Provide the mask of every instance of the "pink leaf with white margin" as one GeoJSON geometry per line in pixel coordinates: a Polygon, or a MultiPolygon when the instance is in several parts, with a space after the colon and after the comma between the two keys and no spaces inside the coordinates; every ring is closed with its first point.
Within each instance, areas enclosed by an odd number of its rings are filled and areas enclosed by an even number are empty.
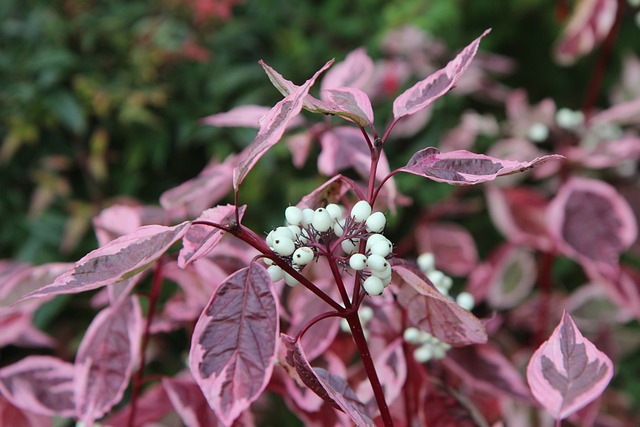
{"type": "Polygon", "coordinates": [[[267,270],[256,262],[231,275],[218,288],[197,322],[192,338],[190,354],[190,369],[209,404],[223,423],[228,426],[245,411],[261,394],[268,383],[272,373],[276,351],[276,343],[279,332],[279,316],[276,292],[267,270]]]}
{"type": "Polygon", "coordinates": [[[74,267],[60,276],[52,283],[28,294],[23,299],[33,297],[62,294],[77,293],[124,281],[146,270],[178,240],[186,233],[189,222],[184,222],[173,227],[154,225],[141,227],[133,233],[121,237],[110,242],[106,245],[91,252],[77,262],[74,267]]]}
{"type": "Polygon", "coordinates": [[[613,363],[605,354],[600,351],[588,340],[584,338],[569,315],[564,311],[561,322],[556,328],[549,339],[542,344],[533,355],[527,367],[527,379],[531,390],[535,398],[557,419],[565,418],[582,408],[599,396],[607,386],[613,374],[613,363]]]}
{"type": "Polygon", "coordinates": [[[431,179],[435,181],[458,185],[471,185],[493,180],[498,176],[522,172],[537,166],[549,160],[564,158],[559,155],[548,155],[537,158],[529,162],[522,162],[498,159],[487,155],[471,153],[465,150],[459,150],[447,153],[442,153],[434,147],[429,147],[415,153],[406,166],[397,170],[431,179]]]}
{"type": "Polygon", "coordinates": [[[591,52],[598,43],[605,38],[613,26],[618,7],[616,0],[580,0],[578,3],[562,36],[554,50],[554,54],[557,61],[563,65],[571,65],[578,57],[591,52]]]}
{"type": "Polygon", "coordinates": [[[299,380],[325,401],[337,409],[349,415],[357,426],[375,426],[365,407],[361,402],[345,380],[340,377],[333,375],[324,369],[311,367],[298,342],[288,335],[280,334],[280,348],[278,356],[278,361],[294,379],[299,380]]]}
{"type": "Polygon", "coordinates": [[[478,49],[481,39],[490,32],[490,28],[470,44],[443,68],[413,86],[397,97],[393,104],[393,113],[396,120],[415,113],[421,109],[425,108],[447,92],[453,87],[465,71],[473,59],[478,49]]]}
{"type": "Polygon", "coordinates": [[[550,229],[561,251],[567,255],[581,262],[589,263],[594,261],[605,263],[616,263],[620,253],[630,247],[635,241],[637,237],[637,228],[635,216],[627,201],[617,192],[615,188],[600,180],[581,178],[573,178],[564,184],[548,207],[547,216],[550,229]]]}
{"type": "Polygon", "coordinates": [[[162,383],[173,406],[183,422],[188,427],[215,427],[219,425],[219,420],[208,404],[197,384],[192,379],[180,378],[163,378],[162,383]]]}
{"type": "Polygon", "coordinates": [[[373,77],[374,73],[374,64],[371,58],[367,54],[365,48],[358,48],[347,55],[344,61],[338,63],[328,71],[322,80],[321,89],[323,90],[348,87],[350,88],[365,89],[368,84],[373,77]]]}
{"type": "Polygon", "coordinates": [[[442,295],[415,266],[407,262],[395,259],[392,266],[394,272],[403,280],[404,284],[396,290],[398,303],[407,310],[408,318],[412,325],[429,332],[437,338],[453,346],[461,346],[476,343],[483,343],[487,341],[487,334],[481,321],[468,311],[459,306],[456,302],[442,295]]]}
{"type": "Polygon", "coordinates": [[[233,186],[237,190],[248,173],[262,155],[280,140],[291,120],[299,114],[302,108],[303,101],[317,77],[331,65],[333,61],[329,61],[307,81],[301,86],[297,88],[289,95],[275,105],[261,121],[260,128],[258,134],[252,143],[244,153],[244,155],[238,166],[234,169],[233,186]]]}
{"type": "Polygon", "coordinates": [[[373,126],[374,117],[371,103],[367,95],[359,89],[354,88],[344,87],[345,88],[331,89],[322,92],[330,101],[342,111],[340,115],[353,121],[361,127],[373,126]]]}
{"type": "Polygon", "coordinates": [[[50,356],[28,356],[20,361],[0,369],[0,392],[13,404],[27,411],[43,415],[67,417],[72,417],[75,413],[74,392],[73,388],[74,366],[71,364],[50,356]]]}
{"type": "Polygon", "coordinates": [[[137,298],[131,296],[116,306],[110,306],[99,312],[90,325],[79,347],[75,362],[75,373],[74,383],[76,416],[88,425],[94,420],[103,417],[115,404],[120,401],[129,382],[133,368],[138,358],[143,326],[141,310],[137,298]]]}
{"type": "MultiPolygon", "coordinates": [[[[194,224],[189,227],[183,239],[183,247],[180,251],[178,259],[178,265],[183,268],[190,263],[208,254],[218,244],[225,233],[222,229],[213,226],[201,224],[194,224]]],[[[227,204],[214,207],[203,212],[195,221],[206,221],[218,224],[224,227],[229,227],[235,219],[235,206],[227,204]]],[[[247,206],[240,206],[238,216],[241,220],[247,206]]]]}

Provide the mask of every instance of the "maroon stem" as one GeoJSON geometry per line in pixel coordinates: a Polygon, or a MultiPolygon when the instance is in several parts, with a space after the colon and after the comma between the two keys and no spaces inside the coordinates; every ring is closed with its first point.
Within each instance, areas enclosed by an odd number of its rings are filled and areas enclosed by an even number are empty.
{"type": "Polygon", "coordinates": [[[384,427],[393,427],[393,421],[386,402],[383,389],[378,377],[368,346],[360,320],[358,316],[358,312],[354,310],[346,316],[354,340],[361,356],[361,359],[373,390],[375,398],[379,408],[384,427]]]}
{"type": "Polygon", "coordinates": [[[588,90],[584,100],[582,108],[586,123],[589,123],[591,117],[601,88],[608,63],[616,41],[624,10],[625,4],[625,0],[618,0],[616,15],[615,20],[603,43],[599,58],[588,85],[588,90]]]}
{"type": "Polygon", "coordinates": [[[541,296],[540,307],[538,313],[537,332],[536,330],[535,345],[537,346],[543,343],[547,337],[547,329],[550,311],[552,288],[552,269],[555,256],[550,252],[543,252],[541,262],[540,260],[539,275],[539,280],[541,296]]]}
{"type": "Polygon", "coordinates": [[[352,302],[349,297],[347,292],[343,281],[337,266],[336,261],[332,252],[327,248],[326,256],[333,276],[336,284],[343,300],[343,303],[346,308],[350,308],[352,306],[352,302]]]}
{"type": "Polygon", "coordinates": [[[127,425],[129,427],[133,427],[135,419],[137,403],[143,381],[144,369],[146,362],[146,350],[149,342],[151,325],[153,318],[163,279],[163,259],[161,256],[156,262],[150,295],[146,323],[140,351],[140,365],[135,377],[132,392],[131,405],[127,425]]]}

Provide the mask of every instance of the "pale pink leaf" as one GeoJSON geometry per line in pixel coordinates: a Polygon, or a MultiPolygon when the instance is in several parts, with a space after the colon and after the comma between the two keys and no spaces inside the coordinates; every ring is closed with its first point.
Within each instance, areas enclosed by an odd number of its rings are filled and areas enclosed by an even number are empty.
{"type": "Polygon", "coordinates": [[[141,310],[137,298],[131,297],[124,300],[117,306],[110,306],[100,312],[93,320],[80,344],[75,362],[75,376],[74,383],[76,416],[88,423],[105,415],[114,405],[120,401],[128,384],[134,367],[137,362],[143,326],[141,310]]]}
{"type": "Polygon", "coordinates": [[[634,100],[618,104],[593,116],[592,123],[597,124],[607,124],[611,123],[623,125],[630,124],[640,124],[640,97],[634,100]]]}
{"type": "Polygon", "coordinates": [[[165,210],[157,206],[150,206],[140,205],[135,202],[127,202],[113,205],[102,210],[97,216],[93,218],[93,224],[100,248],[111,241],[124,235],[132,233],[138,228],[145,225],[163,224],[167,222],[168,218],[165,210]]]}
{"type": "Polygon", "coordinates": [[[406,309],[409,321],[418,328],[429,332],[437,338],[453,346],[461,346],[476,343],[483,343],[487,341],[487,335],[482,322],[471,313],[461,307],[454,301],[441,294],[416,267],[407,262],[396,260],[393,264],[393,271],[402,279],[403,283],[396,292],[399,304],[406,309]]]}
{"type": "Polygon", "coordinates": [[[201,123],[208,125],[220,127],[246,127],[259,129],[260,127],[259,120],[269,113],[271,108],[265,106],[251,105],[243,105],[234,108],[226,112],[214,114],[201,119],[201,123]]]}
{"type": "MultiPolygon", "coordinates": [[[[19,308],[9,307],[7,308],[1,308],[0,321],[0,348],[9,345],[13,345],[25,347],[52,347],[55,343],[50,337],[35,327],[32,320],[33,312],[25,311],[19,308]]],[[[32,307],[29,309],[34,309],[37,307],[32,307]]]]}
{"type": "Polygon", "coordinates": [[[232,187],[233,169],[235,165],[235,155],[220,163],[213,163],[208,165],[198,176],[164,192],[160,197],[160,202],[163,208],[169,211],[175,211],[180,210],[183,217],[189,216],[191,217],[199,215],[206,209],[217,203],[229,193],[232,187]]]}
{"type": "Polygon", "coordinates": [[[447,356],[443,361],[444,365],[458,375],[466,385],[493,395],[497,394],[509,398],[516,398],[527,403],[532,403],[531,394],[520,373],[516,368],[497,348],[490,344],[476,344],[476,345],[458,348],[454,348],[447,352],[447,356]]]}
{"type": "Polygon", "coordinates": [[[312,368],[299,344],[290,336],[281,333],[280,340],[280,348],[278,358],[279,363],[285,368],[290,375],[304,384],[325,401],[337,409],[349,415],[357,426],[375,426],[365,407],[344,379],[332,374],[321,368],[312,368]]]}
{"type": "Polygon", "coordinates": [[[444,182],[457,185],[471,185],[493,180],[497,177],[525,171],[550,160],[564,158],[559,155],[548,155],[537,158],[529,162],[522,162],[498,159],[487,155],[471,153],[465,150],[459,150],[447,153],[442,153],[434,147],[429,147],[417,152],[404,167],[398,170],[427,178],[439,182],[444,182]]]}
{"type": "Polygon", "coordinates": [[[571,65],[577,58],[590,52],[594,49],[596,45],[606,37],[613,25],[617,11],[618,3],[616,0],[579,0],[570,20],[554,50],[554,54],[557,61],[563,65],[571,65]]]}
{"type": "Polygon", "coordinates": [[[553,332],[549,339],[542,344],[533,355],[527,367],[527,379],[531,390],[534,396],[552,416],[559,420],[565,418],[582,408],[595,399],[603,392],[613,375],[613,364],[609,357],[600,351],[588,340],[584,338],[569,315],[565,311],[560,323],[553,332]]]}
{"type": "Polygon", "coordinates": [[[343,176],[338,174],[333,177],[309,194],[303,197],[296,206],[302,209],[307,208],[315,209],[320,206],[324,206],[328,203],[337,203],[351,188],[343,176]]]}
{"type": "Polygon", "coordinates": [[[146,270],[178,240],[186,233],[189,222],[184,222],[172,227],[153,225],[141,227],[133,233],[121,237],[110,242],[106,245],[93,251],[75,263],[75,267],[62,274],[54,282],[28,294],[24,298],[83,292],[116,283],[124,281],[146,270]]]}
{"type": "Polygon", "coordinates": [[[637,238],[637,228],[635,216],[627,201],[617,192],[615,188],[600,180],[583,178],[572,178],[563,185],[548,207],[547,216],[549,226],[561,252],[579,261],[591,262],[616,263],[621,252],[629,248],[637,238]]]}
{"type": "Polygon", "coordinates": [[[271,109],[267,115],[263,117],[258,134],[250,146],[245,152],[238,166],[234,169],[233,186],[237,190],[250,170],[264,153],[280,140],[291,120],[300,113],[304,100],[317,77],[331,65],[332,61],[329,61],[308,80],[304,84],[293,91],[271,109]]]}
{"type": "Polygon", "coordinates": [[[374,73],[374,64],[371,58],[367,54],[365,48],[358,48],[348,54],[344,60],[334,65],[326,74],[322,80],[321,88],[322,90],[348,87],[353,88],[364,89],[373,77],[374,73]]]}
{"type": "MultiPolygon", "coordinates": [[[[178,259],[178,266],[183,267],[207,255],[219,242],[226,232],[219,228],[213,226],[201,224],[192,224],[185,234],[183,240],[183,247],[180,251],[178,259]]],[[[214,207],[203,212],[195,221],[206,221],[218,224],[224,227],[230,227],[236,218],[235,214],[236,206],[226,204],[214,207]]],[[[238,208],[238,215],[241,220],[247,206],[242,206],[238,208]]]]}
{"type": "Polygon", "coordinates": [[[30,302],[24,301],[18,304],[13,304],[28,293],[39,289],[55,280],[58,276],[71,268],[73,265],[69,263],[48,263],[48,264],[20,269],[13,274],[2,277],[0,284],[0,315],[11,312],[20,311],[25,311],[30,312],[36,309],[43,302],[30,302]]]}
{"type": "Polygon", "coordinates": [[[402,117],[410,115],[428,106],[451,89],[466,70],[476,53],[481,40],[491,30],[486,30],[483,34],[466,47],[452,60],[443,68],[413,86],[397,97],[393,104],[393,113],[396,120],[402,117]]]}
{"type": "Polygon", "coordinates": [[[70,417],[75,414],[75,406],[73,384],[74,368],[72,364],[50,356],[29,356],[17,362],[0,369],[0,393],[16,406],[33,413],[52,416],[70,417]]]}
{"type": "Polygon", "coordinates": [[[465,276],[478,264],[478,256],[476,246],[472,236],[464,227],[452,222],[443,222],[433,223],[426,221],[422,221],[416,229],[416,242],[419,253],[429,252],[435,254],[436,268],[446,273],[456,276],[465,276]]]}
{"type": "Polygon", "coordinates": [[[189,355],[191,372],[211,407],[225,425],[230,424],[244,412],[254,400],[259,397],[269,381],[272,373],[276,351],[276,345],[279,329],[277,296],[269,275],[264,267],[256,263],[231,275],[217,289],[195,326],[189,355]]]}
{"type": "Polygon", "coordinates": [[[359,89],[347,87],[332,89],[326,90],[322,92],[340,111],[338,114],[351,120],[362,127],[373,126],[374,117],[371,103],[367,95],[359,89]]]}

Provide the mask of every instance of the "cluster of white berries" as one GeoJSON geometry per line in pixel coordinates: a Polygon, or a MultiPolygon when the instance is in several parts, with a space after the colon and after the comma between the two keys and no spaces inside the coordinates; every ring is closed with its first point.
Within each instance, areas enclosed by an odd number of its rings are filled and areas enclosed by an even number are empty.
{"type": "MultiPolygon", "coordinates": [[[[294,269],[300,271],[317,256],[319,244],[328,244],[339,241],[341,249],[345,252],[344,263],[363,276],[363,288],[370,295],[380,295],[391,282],[392,270],[387,258],[392,253],[393,244],[381,234],[386,224],[386,216],[381,212],[373,212],[368,201],[359,201],[352,208],[347,217],[343,206],[336,204],[328,204],[325,208],[311,209],[301,209],[292,205],[285,209],[286,226],[279,227],[269,233],[265,241],[273,251],[292,265],[294,269]],[[362,239],[366,241],[365,253],[358,253],[362,239]]],[[[267,259],[269,273],[274,281],[282,279],[291,286],[295,286],[298,281],[267,259]]]]}
{"type": "MultiPolygon", "coordinates": [[[[413,354],[415,359],[419,362],[423,363],[433,359],[440,360],[444,358],[451,346],[435,337],[429,333],[418,329],[414,327],[409,327],[404,332],[403,336],[405,341],[417,346],[413,354]]],[[[451,278],[435,268],[435,259],[432,253],[425,253],[418,256],[417,263],[419,268],[435,286],[438,291],[445,296],[452,298],[449,294],[453,281],[451,278]]],[[[462,291],[458,294],[455,300],[458,305],[467,310],[473,309],[475,303],[473,297],[470,293],[462,291]]]]}

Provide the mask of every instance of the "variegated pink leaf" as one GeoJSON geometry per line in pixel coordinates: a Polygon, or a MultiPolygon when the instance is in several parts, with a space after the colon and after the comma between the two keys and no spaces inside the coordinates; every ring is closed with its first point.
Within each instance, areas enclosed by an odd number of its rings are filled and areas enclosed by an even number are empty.
{"type": "Polygon", "coordinates": [[[265,106],[251,105],[243,105],[234,108],[228,112],[214,114],[201,119],[202,124],[221,127],[246,127],[260,129],[260,119],[265,116],[270,112],[271,108],[265,106]]]}
{"type": "Polygon", "coordinates": [[[0,279],[0,315],[7,313],[12,313],[18,311],[33,311],[43,302],[23,302],[19,304],[12,304],[28,293],[39,289],[55,280],[58,276],[71,268],[73,264],[67,263],[49,263],[47,264],[21,269],[13,274],[5,276],[0,279]]]}
{"type": "Polygon", "coordinates": [[[616,0],[579,0],[576,7],[564,32],[554,51],[555,58],[560,64],[567,65],[574,63],[577,58],[590,52],[594,49],[596,45],[606,37],[613,25],[617,11],[618,5],[616,0]]]}
{"type": "Polygon", "coordinates": [[[291,120],[299,114],[302,108],[303,102],[308,93],[318,76],[330,66],[333,61],[329,61],[307,81],[302,86],[298,87],[272,108],[267,115],[263,117],[258,134],[252,143],[244,153],[239,165],[234,169],[233,186],[237,190],[250,170],[264,153],[280,140],[291,120]]]}
{"type": "Polygon", "coordinates": [[[337,203],[351,188],[347,183],[342,175],[337,174],[312,192],[302,198],[296,206],[302,209],[307,208],[316,209],[317,207],[326,205],[326,203],[337,203]]]}
{"type": "Polygon", "coordinates": [[[213,163],[208,165],[198,176],[164,192],[160,197],[160,202],[163,208],[182,217],[193,217],[199,215],[206,209],[217,203],[229,193],[232,187],[232,179],[236,156],[232,156],[222,163],[213,163]]]}
{"type": "Polygon", "coordinates": [[[437,148],[429,147],[416,153],[403,168],[398,170],[431,179],[435,181],[458,185],[471,185],[493,180],[498,176],[522,172],[537,166],[549,160],[564,158],[559,155],[548,155],[537,158],[529,162],[522,162],[498,159],[487,155],[471,153],[465,150],[459,150],[447,153],[441,153],[437,148]]]}
{"type": "Polygon", "coordinates": [[[367,54],[364,48],[358,48],[347,55],[344,61],[335,64],[326,74],[322,80],[321,90],[349,87],[350,88],[364,89],[373,77],[374,73],[374,64],[371,58],[367,54]]]}
{"type": "MultiPolygon", "coordinates": [[[[403,349],[403,340],[398,338],[387,345],[379,356],[376,357],[375,364],[378,375],[385,394],[385,399],[388,405],[391,405],[401,393],[407,377],[407,367],[403,349]]],[[[360,384],[357,390],[357,395],[362,401],[371,402],[375,399],[368,379],[364,379],[360,384]]]]}
{"type": "Polygon", "coordinates": [[[191,372],[211,407],[224,424],[229,425],[245,411],[253,401],[259,397],[269,381],[272,373],[276,351],[276,343],[279,332],[279,316],[276,293],[269,275],[264,267],[256,263],[231,275],[217,289],[198,321],[193,334],[189,358],[191,372]]]}
{"type": "Polygon", "coordinates": [[[189,222],[184,222],[172,227],[153,225],[141,227],[134,232],[116,239],[104,246],[91,252],[77,262],[74,267],[60,276],[52,283],[28,294],[23,298],[37,297],[51,295],[77,293],[124,281],[146,270],[178,240],[186,233],[189,222]]]}
{"type": "Polygon", "coordinates": [[[552,416],[559,420],[565,418],[582,408],[599,396],[607,386],[613,374],[613,365],[611,360],[588,340],[584,338],[569,315],[565,312],[560,323],[556,328],[549,339],[542,344],[533,355],[527,367],[527,379],[531,390],[534,396],[552,416]]]}
{"type": "Polygon", "coordinates": [[[143,326],[141,310],[137,298],[131,296],[116,306],[110,306],[98,313],[89,327],[79,347],[75,362],[75,373],[74,383],[76,416],[88,425],[94,420],[102,417],[117,403],[121,400],[138,358],[143,326]]]}
{"type": "Polygon", "coordinates": [[[204,397],[201,390],[196,383],[192,379],[178,378],[163,378],[162,383],[170,400],[184,424],[188,427],[215,427],[220,424],[217,417],[204,397]]]}
{"type": "Polygon", "coordinates": [[[157,206],[152,206],[133,204],[116,204],[102,210],[97,216],[93,218],[93,225],[98,242],[100,247],[104,246],[111,241],[117,238],[134,232],[137,228],[147,225],[164,224],[168,219],[167,212],[163,209],[157,206]]]}
{"type": "Polygon", "coordinates": [[[503,244],[491,254],[488,263],[490,270],[489,276],[482,279],[487,287],[486,299],[492,308],[504,310],[514,308],[525,300],[530,294],[538,279],[537,266],[533,251],[519,245],[503,244]]]}
{"type": "Polygon", "coordinates": [[[330,89],[322,92],[326,97],[330,101],[341,110],[340,115],[351,120],[362,127],[373,126],[374,117],[371,103],[367,95],[359,89],[354,88],[344,87],[345,88],[330,89]]]}
{"type": "Polygon", "coordinates": [[[393,104],[393,115],[396,120],[402,117],[413,114],[429,105],[442,96],[452,88],[466,70],[476,53],[481,40],[491,30],[486,30],[483,34],[466,47],[452,60],[443,68],[413,86],[397,97],[393,104]]]}
{"type": "Polygon", "coordinates": [[[106,418],[100,422],[100,425],[112,427],[160,427],[161,420],[167,416],[172,410],[172,404],[164,388],[160,382],[147,387],[142,394],[136,401],[136,416],[132,425],[129,421],[131,405],[129,404],[118,410],[113,412],[106,418]]]}
{"type": "Polygon", "coordinates": [[[548,207],[547,216],[549,226],[561,251],[567,255],[579,261],[591,262],[616,263],[621,252],[629,248],[637,238],[637,228],[635,216],[627,201],[610,185],[600,180],[581,178],[572,178],[563,185],[548,207]]]}
{"type": "Polygon", "coordinates": [[[393,271],[402,279],[403,283],[396,292],[399,304],[407,310],[408,318],[413,325],[430,333],[439,339],[453,346],[461,346],[476,343],[483,343],[487,341],[487,335],[483,324],[470,312],[462,308],[454,301],[441,294],[416,267],[405,261],[397,260],[393,263],[393,271]]]}
{"type": "Polygon", "coordinates": [[[349,415],[357,426],[375,426],[365,407],[344,379],[334,375],[321,368],[312,368],[298,343],[291,336],[280,334],[280,348],[278,360],[291,376],[303,383],[315,393],[335,408],[349,415]]]}
{"type": "MultiPolygon", "coordinates": [[[[178,259],[178,265],[183,268],[190,263],[205,256],[218,244],[226,231],[212,226],[200,224],[194,224],[189,227],[183,239],[183,247],[180,251],[178,259]]],[[[235,211],[236,207],[232,205],[220,205],[203,212],[195,221],[207,221],[227,227],[235,220],[235,211]]],[[[238,208],[238,215],[241,220],[247,206],[242,206],[238,208]]]]}
{"type": "Polygon", "coordinates": [[[51,416],[72,417],[75,413],[75,406],[73,385],[74,371],[74,365],[50,356],[28,356],[20,361],[0,369],[0,393],[14,405],[25,410],[38,414],[51,416]]]}
{"type": "Polygon", "coordinates": [[[478,256],[476,246],[472,236],[464,227],[452,222],[442,222],[434,223],[423,220],[416,229],[416,243],[419,253],[429,252],[435,254],[436,264],[436,268],[446,273],[456,276],[463,276],[468,274],[478,263],[478,256]]]}
{"type": "Polygon", "coordinates": [[[51,427],[51,421],[50,417],[34,414],[23,410],[12,404],[0,395],[0,426],[23,427],[51,427]]]}

